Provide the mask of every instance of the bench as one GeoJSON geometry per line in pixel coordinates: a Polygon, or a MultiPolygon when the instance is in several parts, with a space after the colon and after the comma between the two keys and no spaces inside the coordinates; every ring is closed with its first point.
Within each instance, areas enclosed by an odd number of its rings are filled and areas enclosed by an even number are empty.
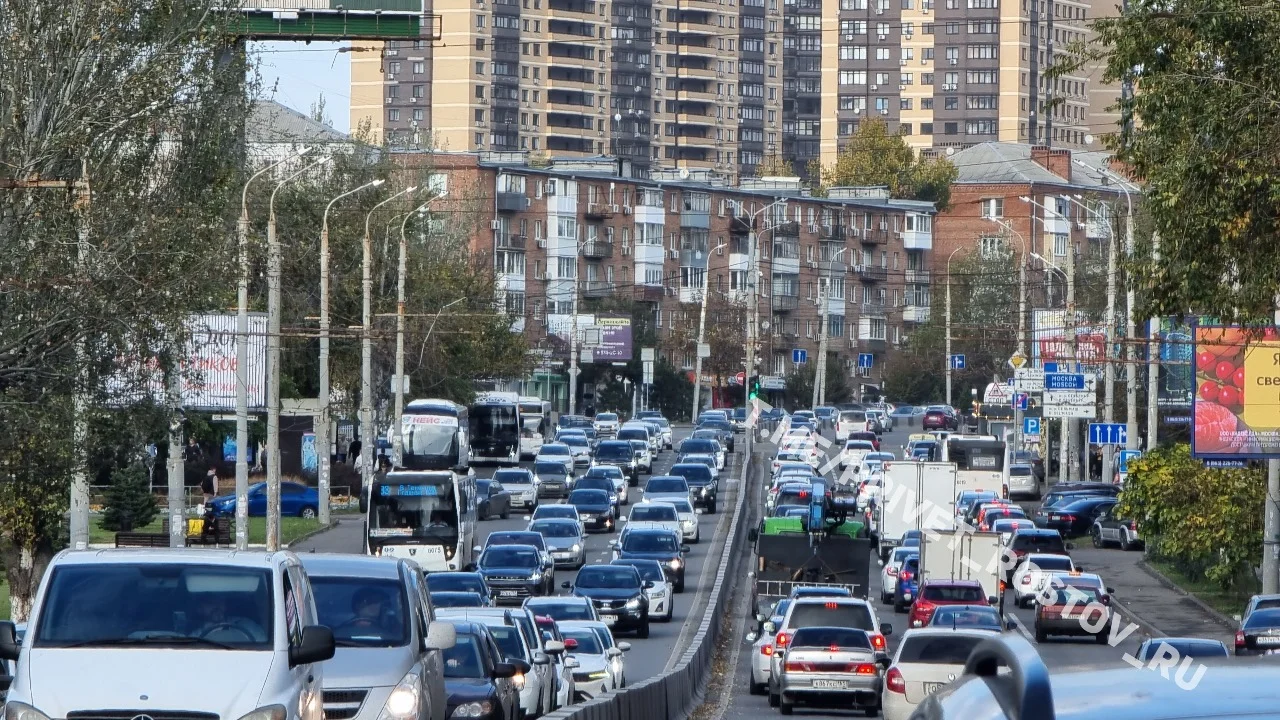
{"type": "MultiPolygon", "coordinates": [[[[193,523],[189,522],[186,543],[187,547],[198,546],[229,546],[233,544],[232,518],[227,517],[216,517],[210,520],[204,520],[201,524],[201,530],[196,533],[192,533],[190,528],[193,523]]],[[[167,518],[162,524],[166,538],[169,531],[169,522],[167,518]]]]}
{"type": "Polygon", "coordinates": [[[115,536],[115,547],[120,548],[169,548],[170,541],[168,533],[118,532],[115,536]]]}

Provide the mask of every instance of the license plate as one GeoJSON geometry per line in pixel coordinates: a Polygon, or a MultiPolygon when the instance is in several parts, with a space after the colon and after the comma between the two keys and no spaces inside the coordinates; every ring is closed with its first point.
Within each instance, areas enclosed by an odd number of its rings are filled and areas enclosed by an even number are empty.
{"type": "Polygon", "coordinates": [[[1280,646],[1280,637],[1258,637],[1255,642],[1256,645],[1263,646],[1280,646]]]}
{"type": "Polygon", "coordinates": [[[604,624],[609,625],[614,625],[617,621],[617,615],[601,615],[601,620],[604,624]]]}
{"type": "Polygon", "coordinates": [[[903,593],[904,599],[908,600],[912,599],[912,593],[910,592],[905,592],[903,593]]]}
{"type": "Polygon", "coordinates": [[[936,682],[927,682],[923,683],[924,694],[932,694],[944,687],[944,683],[936,682]]]}
{"type": "Polygon", "coordinates": [[[518,597],[518,592],[513,590],[499,590],[499,597],[518,597]]]}
{"type": "Polygon", "coordinates": [[[839,680],[813,680],[811,685],[815,688],[839,689],[843,689],[847,687],[847,681],[839,680]]]}

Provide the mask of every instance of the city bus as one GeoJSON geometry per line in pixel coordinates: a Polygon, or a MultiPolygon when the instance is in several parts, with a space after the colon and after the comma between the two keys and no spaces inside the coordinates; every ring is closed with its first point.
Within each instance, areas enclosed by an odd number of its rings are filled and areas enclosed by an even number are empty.
{"type": "Polygon", "coordinates": [[[519,396],[518,402],[521,426],[520,452],[521,458],[532,458],[536,456],[545,440],[551,425],[551,403],[534,396],[519,396]]]}
{"type": "Polygon", "coordinates": [[[478,463],[495,463],[501,465],[518,465],[520,459],[521,421],[517,394],[502,392],[480,393],[468,410],[470,436],[471,460],[478,463]]]}
{"type": "Polygon", "coordinates": [[[1001,493],[1001,497],[1008,498],[1006,471],[1007,463],[1005,442],[989,435],[981,436],[950,435],[942,447],[943,461],[955,463],[957,471],[956,494],[965,491],[992,491],[1001,493]]]}

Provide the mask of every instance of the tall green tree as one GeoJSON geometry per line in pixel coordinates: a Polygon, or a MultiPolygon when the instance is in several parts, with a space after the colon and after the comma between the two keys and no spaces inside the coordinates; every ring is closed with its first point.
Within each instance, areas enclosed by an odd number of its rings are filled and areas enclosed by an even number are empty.
{"type": "Polygon", "coordinates": [[[959,174],[954,165],[944,158],[927,158],[919,156],[907,143],[904,136],[889,133],[887,123],[881,118],[875,117],[860,121],[857,131],[849,138],[834,164],[822,169],[821,178],[825,186],[887,186],[893,197],[935,202],[941,211],[949,205],[950,187],[959,174]]]}

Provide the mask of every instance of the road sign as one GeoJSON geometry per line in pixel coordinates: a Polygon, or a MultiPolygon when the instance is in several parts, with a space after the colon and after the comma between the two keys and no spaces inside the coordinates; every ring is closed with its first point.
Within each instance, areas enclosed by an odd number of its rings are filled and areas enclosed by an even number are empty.
{"type": "MultiPolygon", "coordinates": [[[[407,375],[402,377],[403,393],[408,394],[410,393],[410,379],[407,375]]],[[[390,392],[394,394],[397,390],[396,385],[397,385],[396,381],[397,377],[393,375],[390,379],[390,392]]]]}
{"type": "Polygon", "coordinates": [[[1036,417],[1025,417],[1024,422],[1023,431],[1025,435],[1032,435],[1037,436],[1041,434],[1041,419],[1036,417]]]}
{"type": "Polygon", "coordinates": [[[1123,423],[1090,423],[1088,427],[1088,436],[1090,445],[1125,445],[1127,441],[1127,426],[1123,423]]]}
{"type": "Polygon", "coordinates": [[[873,367],[874,357],[873,353],[860,353],[858,356],[858,369],[870,369],[873,367]]]}
{"type": "Polygon", "coordinates": [[[641,358],[642,362],[649,362],[651,363],[655,361],[655,348],[641,348],[641,358]]]}
{"type": "Polygon", "coordinates": [[[1018,391],[1030,393],[1041,393],[1045,390],[1044,382],[1045,372],[1039,369],[1027,368],[1015,370],[1014,386],[1018,391]]]}
{"type": "Polygon", "coordinates": [[[1016,410],[1026,410],[1028,406],[1029,395],[1027,393],[1019,392],[1015,392],[1012,398],[1011,406],[1016,410]]]}
{"type": "Polygon", "coordinates": [[[1118,472],[1126,475],[1129,471],[1129,463],[1142,456],[1142,451],[1136,450],[1122,450],[1119,454],[1119,465],[1118,472]]]}
{"type": "Polygon", "coordinates": [[[950,367],[954,370],[962,370],[966,369],[966,356],[963,354],[952,354],[950,357],[950,367]]]}
{"type": "Polygon", "coordinates": [[[793,350],[792,355],[793,364],[805,364],[807,361],[807,350],[798,348],[793,350]]]}
{"type": "Polygon", "coordinates": [[[1043,373],[1059,373],[1059,367],[1058,363],[1054,362],[1044,362],[1043,365],[1043,373]]]}
{"type": "Polygon", "coordinates": [[[1009,358],[1008,363],[1010,367],[1016,370],[1021,368],[1027,363],[1027,357],[1021,350],[1017,351],[1009,358]]]}
{"type": "Polygon", "coordinates": [[[1051,373],[1044,374],[1044,387],[1046,391],[1061,390],[1085,390],[1086,386],[1085,375],[1081,374],[1051,373]]]}
{"type": "Polygon", "coordinates": [[[711,348],[709,343],[699,343],[697,346],[697,353],[699,358],[705,359],[711,357],[711,348]]]}
{"type": "Polygon", "coordinates": [[[1046,418],[1097,418],[1096,408],[1093,404],[1087,405],[1072,404],[1054,405],[1045,404],[1042,408],[1042,415],[1046,418]]]}
{"type": "Polygon", "coordinates": [[[650,385],[654,383],[654,361],[642,361],[642,384],[650,384],[650,385]]]}

